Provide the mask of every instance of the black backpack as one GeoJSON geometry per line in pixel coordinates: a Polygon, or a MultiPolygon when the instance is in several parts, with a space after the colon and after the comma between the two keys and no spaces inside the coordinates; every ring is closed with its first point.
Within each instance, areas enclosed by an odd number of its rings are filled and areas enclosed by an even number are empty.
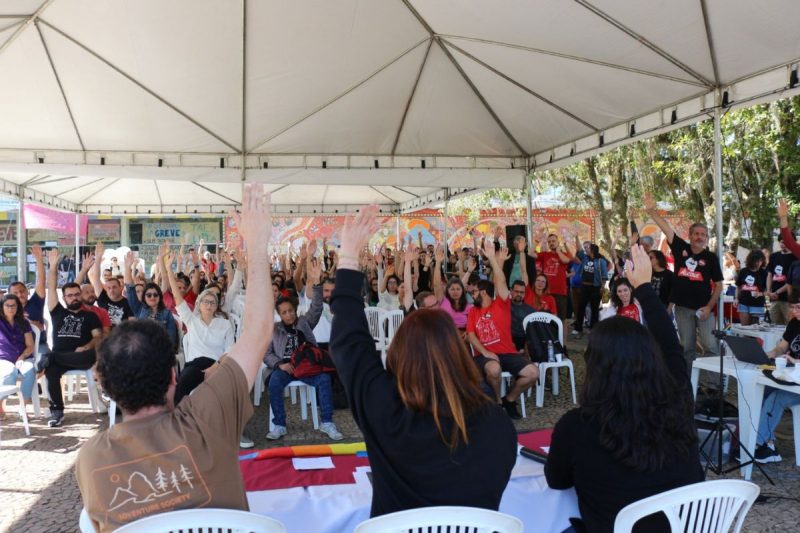
{"type": "Polygon", "coordinates": [[[567,355],[566,349],[559,340],[558,329],[557,325],[551,322],[543,323],[545,322],[530,321],[525,330],[527,347],[529,355],[532,361],[537,363],[548,362],[548,341],[552,341],[554,349],[554,354],[559,354],[567,355]]]}

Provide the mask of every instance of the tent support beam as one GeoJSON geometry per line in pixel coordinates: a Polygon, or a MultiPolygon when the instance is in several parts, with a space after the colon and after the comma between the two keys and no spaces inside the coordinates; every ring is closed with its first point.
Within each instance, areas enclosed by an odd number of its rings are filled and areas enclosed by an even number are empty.
{"type": "Polygon", "coordinates": [[[17,280],[27,284],[27,242],[25,230],[24,211],[24,206],[25,202],[20,195],[18,207],[16,226],[17,234],[17,280]]]}
{"type": "Polygon", "coordinates": [[[599,132],[600,129],[550,100],[507,75],[491,66],[449,41],[445,41],[453,48],[468,58],[512,84],[551,107],[576,121],[595,132],[599,132]]]}
{"type": "Polygon", "coordinates": [[[429,39],[427,48],[419,69],[413,86],[405,107],[394,141],[391,152],[394,156],[407,116],[407,115],[414,97],[432,46],[433,40],[429,39]]]}
{"type": "Polygon", "coordinates": [[[369,187],[380,195],[394,203],[395,205],[399,205],[398,204],[397,200],[394,199],[379,190],[374,186],[369,185],[369,187]]]}
{"type": "Polygon", "coordinates": [[[714,43],[710,24],[710,20],[708,16],[707,1],[705,0],[700,0],[700,4],[703,17],[704,24],[708,47],[711,62],[713,71],[715,84],[719,87],[719,74],[714,43]]]}
{"type": "MultiPolygon", "coordinates": [[[[79,178],[79,176],[72,176],[62,177],[49,180],[42,178],[33,182],[37,185],[47,185],[63,181],[66,181],[79,178]]],[[[51,176],[46,176],[49,177],[51,176]]]]}
{"type": "MultiPolygon", "coordinates": [[[[449,188],[444,190],[445,197],[443,211],[443,243],[445,258],[445,264],[444,266],[446,271],[448,263],[447,261],[449,248],[448,230],[449,212],[449,188]]],[[[440,276],[441,272],[437,270],[437,271],[434,275],[440,276]]]]}
{"type": "Polygon", "coordinates": [[[246,131],[247,90],[246,92],[247,80],[246,74],[247,72],[247,38],[246,34],[247,30],[247,0],[242,0],[242,80],[241,78],[242,88],[241,133],[241,180],[243,183],[246,179],[246,160],[247,154],[246,131]]]}
{"type": "Polygon", "coordinates": [[[84,44],[68,34],[44,20],[40,18],[40,22],[60,35],[76,45],[100,61],[144,91],[217,140],[235,152],[241,153],[241,151],[182,110],[117,66],[84,44]]]}
{"type": "Polygon", "coordinates": [[[452,39],[492,45],[561,58],[572,61],[576,61],[603,67],[666,80],[701,87],[708,87],[704,84],[693,79],[686,79],[666,74],[659,73],[637,68],[558,52],[515,44],[474,37],[449,34],[438,34],[439,38],[446,39],[452,46],[452,39]]]}
{"type": "Polygon", "coordinates": [[[379,74],[404,57],[416,49],[429,39],[426,38],[416,43],[411,47],[376,70],[340,94],[315,109],[301,118],[297,120],[260,142],[251,147],[248,151],[253,152],[262,146],[316,114],[328,107],[349,94],[379,74]]]}
{"type": "MultiPolygon", "coordinates": [[[[79,273],[80,253],[80,214],[75,213],[75,230],[74,234],[75,240],[75,252],[74,259],[75,277],[78,283],[82,281],[77,279],[79,273]]],[[[88,233],[87,236],[88,239],[88,233]]]]}
{"type": "Polygon", "coordinates": [[[242,204],[241,202],[233,199],[214,190],[195,181],[191,181],[191,183],[198,187],[214,194],[231,202],[236,205],[242,204]]]}
{"type": "Polygon", "coordinates": [[[158,184],[158,180],[153,179],[153,183],[157,194],[159,205],[163,210],[163,205],[164,205],[163,201],[158,184]]]}
{"type": "Polygon", "coordinates": [[[526,234],[529,251],[533,249],[532,228],[532,205],[533,199],[532,178],[532,174],[528,174],[525,179],[526,205],[526,234]]]}
{"type": "Polygon", "coordinates": [[[714,84],[703,76],[644,37],[598,8],[586,0],[574,0],[574,1],[610,24],[680,69],[699,81],[705,84],[709,88],[714,87],[714,84]]]}
{"type": "MultiPolygon", "coordinates": [[[[24,23],[24,20],[18,20],[6,26],[0,26],[0,32],[3,32],[24,23]]],[[[0,19],[5,18],[11,18],[9,17],[0,16],[0,19]]]]}
{"type": "Polygon", "coordinates": [[[35,20],[34,24],[49,63],[58,86],[77,139],[82,150],[86,150],[84,143],[76,122],[68,99],[63,87],[62,83],[43,34],[39,25],[38,20],[35,20]]]}
{"type": "Polygon", "coordinates": [[[28,26],[32,22],[38,20],[42,13],[52,4],[54,0],[45,0],[33,14],[25,16],[25,20],[21,22],[19,26],[9,38],[0,47],[0,54],[2,54],[21,34],[28,26]]]}
{"type": "Polygon", "coordinates": [[[392,188],[396,189],[404,193],[412,196],[416,198],[420,198],[420,196],[416,194],[397,186],[392,186],[392,188]]]}
{"type": "MultiPolygon", "coordinates": [[[[713,178],[714,188],[715,218],[716,246],[717,257],[721,260],[724,254],[722,204],[722,166],[721,143],[721,104],[722,100],[721,89],[717,88],[715,96],[715,103],[713,119],[714,137],[714,174],[713,178]]],[[[718,307],[718,329],[722,330],[724,325],[723,298],[721,293],[717,303],[718,307]]]]}
{"type": "Polygon", "coordinates": [[[520,155],[527,157],[528,153],[526,151],[508,129],[504,123],[495,112],[488,102],[454,57],[450,51],[440,38],[434,37],[438,45],[446,56],[461,75],[464,80],[506,136],[512,143],[519,152],[520,155]]]}
{"type": "MultiPolygon", "coordinates": [[[[82,201],[76,202],[80,205],[84,205],[87,201],[100,192],[101,191],[96,191],[81,200],[82,201]]],[[[116,178],[110,183],[106,186],[106,188],[110,187],[121,179],[122,178],[116,178]]],[[[96,183],[101,180],[107,178],[101,178],[85,185],[89,185],[93,183],[96,183]]]]}

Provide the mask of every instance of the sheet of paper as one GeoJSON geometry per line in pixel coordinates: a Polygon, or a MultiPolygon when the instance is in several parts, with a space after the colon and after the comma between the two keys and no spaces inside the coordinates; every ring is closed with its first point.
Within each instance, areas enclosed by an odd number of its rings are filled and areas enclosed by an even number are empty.
{"type": "Polygon", "coordinates": [[[540,449],[544,451],[544,453],[549,454],[549,446],[541,446],[540,449]]]}
{"type": "Polygon", "coordinates": [[[357,467],[353,473],[355,482],[359,489],[363,490],[367,492],[371,492],[372,490],[371,467],[368,466],[364,467],[357,467]]]}
{"type": "Polygon", "coordinates": [[[333,463],[331,457],[312,457],[308,458],[296,457],[291,459],[295,470],[306,470],[327,469],[331,469],[335,468],[333,463]]]}

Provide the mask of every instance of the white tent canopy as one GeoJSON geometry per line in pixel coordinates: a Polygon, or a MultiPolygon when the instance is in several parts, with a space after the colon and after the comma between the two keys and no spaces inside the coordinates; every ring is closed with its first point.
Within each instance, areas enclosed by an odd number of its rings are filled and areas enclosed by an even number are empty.
{"type": "Polygon", "coordinates": [[[13,0],[0,2],[0,176],[4,192],[72,211],[111,213],[223,212],[241,200],[241,180],[267,182],[281,211],[312,213],[350,210],[371,201],[389,210],[422,207],[450,195],[487,187],[523,187],[528,170],[564,165],[599,151],[709,117],[717,90],[729,105],[745,105],[796,93],[800,2],[791,0],[510,0],[488,3],[476,0],[325,0],[290,2],[274,0],[13,0]]]}

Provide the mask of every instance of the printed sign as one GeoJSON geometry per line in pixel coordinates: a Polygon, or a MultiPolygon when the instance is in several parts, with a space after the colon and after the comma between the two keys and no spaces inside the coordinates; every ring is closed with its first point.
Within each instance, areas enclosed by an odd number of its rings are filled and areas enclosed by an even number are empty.
{"type": "Polygon", "coordinates": [[[105,221],[101,222],[95,221],[90,221],[88,225],[88,242],[91,243],[101,242],[106,243],[113,243],[120,242],[121,238],[121,227],[119,221],[105,221]]]}
{"type": "Polygon", "coordinates": [[[170,241],[174,244],[194,244],[202,240],[210,244],[214,244],[220,241],[220,233],[219,222],[215,220],[207,222],[147,222],[142,224],[142,244],[159,244],[165,241],[170,241]]]}

